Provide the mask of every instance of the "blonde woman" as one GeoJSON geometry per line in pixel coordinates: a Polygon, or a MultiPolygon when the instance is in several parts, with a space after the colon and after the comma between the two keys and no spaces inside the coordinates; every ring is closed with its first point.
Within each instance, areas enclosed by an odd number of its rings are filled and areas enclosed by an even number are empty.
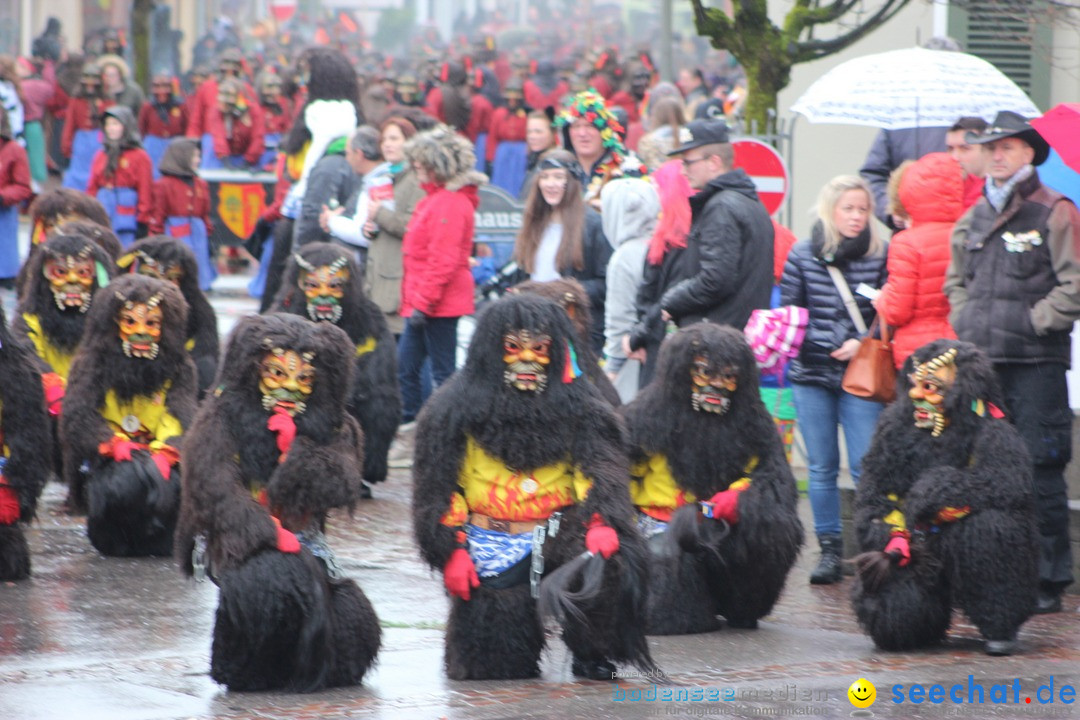
{"type": "Polygon", "coordinates": [[[822,551],[821,560],[811,576],[811,584],[830,584],[841,578],[840,506],[837,479],[839,470],[838,425],[843,427],[852,479],[858,483],[861,459],[868,446],[882,405],[847,393],[841,387],[843,375],[863,336],[828,268],[836,267],[849,287],[864,325],[869,328],[875,313],[870,299],[855,292],[861,284],[879,290],[887,280],[886,246],[871,222],[874,213],[872,193],[866,181],[856,176],[846,175],[833,178],[821,191],[811,238],[796,243],[788,257],[781,282],[781,304],[808,308],[809,322],[800,354],[792,360],[789,371],[797,418],[807,449],[809,469],[809,493],[816,531],[822,551]]]}

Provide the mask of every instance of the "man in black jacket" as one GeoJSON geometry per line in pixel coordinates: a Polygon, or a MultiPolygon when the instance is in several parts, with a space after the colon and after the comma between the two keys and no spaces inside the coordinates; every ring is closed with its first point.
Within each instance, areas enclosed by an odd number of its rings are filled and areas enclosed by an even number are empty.
{"type": "Polygon", "coordinates": [[[1071,331],[1080,314],[1080,214],[1071,201],[1041,184],[1036,168],[1049,156],[1049,145],[1023,117],[1008,111],[999,113],[992,126],[981,135],[968,133],[967,142],[987,145],[989,161],[984,194],[955,225],[951,240],[952,258],[943,288],[951,304],[950,320],[959,338],[977,345],[990,357],[1002,386],[1009,416],[1026,442],[1033,463],[1041,546],[1039,576],[1040,586],[1036,613],[1058,612],[1061,608],[1060,592],[1073,581],[1069,533],[1069,511],[1064,471],[1071,457],[1072,413],[1065,376],[1071,360],[1071,331]]]}
{"type": "Polygon", "coordinates": [[[340,138],[330,143],[325,153],[312,168],[303,197],[300,211],[296,219],[293,232],[293,248],[313,242],[333,242],[332,236],[320,226],[320,217],[324,207],[334,210],[342,206],[351,217],[355,208],[350,206],[363,179],[354,169],[353,165],[358,157],[362,157],[363,135],[354,131],[352,136],[340,138]]]}
{"type": "Polygon", "coordinates": [[[680,130],[680,146],[669,155],[682,156],[683,172],[692,187],[700,191],[690,199],[693,219],[687,239],[685,266],[693,273],[663,293],[660,303],[664,320],[672,319],[681,327],[702,321],[731,325],[742,330],[754,309],[769,307],[773,280],[772,273],[774,230],[768,213],[758,198],[753,182],[744,170],[733,167],[735,155],[723,120],[694,120],[680,130]]]}

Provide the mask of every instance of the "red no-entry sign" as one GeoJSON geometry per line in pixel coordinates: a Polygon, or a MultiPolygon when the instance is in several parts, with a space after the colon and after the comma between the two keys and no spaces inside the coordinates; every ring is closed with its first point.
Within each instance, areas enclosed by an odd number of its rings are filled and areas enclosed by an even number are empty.
{"type": "Polygon", "coordinates": [[[289,20],[297,10],[297,0],[270,0],[269,6],[272,13],[279,22],[285,22],[289,20]]]}
{"type": "Polygon", "coordinates": [[[733,141],[735,167],[741,168],[752,178],[760,198],[771,216],[775,214],[783,204],[789,188],[789,174],[782,157],[773,147],[761,141],[752,138],[733,141]]]}

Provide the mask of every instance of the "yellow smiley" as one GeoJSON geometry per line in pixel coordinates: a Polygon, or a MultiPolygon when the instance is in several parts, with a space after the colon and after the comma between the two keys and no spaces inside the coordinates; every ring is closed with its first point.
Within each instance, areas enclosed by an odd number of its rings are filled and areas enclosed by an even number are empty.
{"type": "Polygon", "coordinates": [[[876,687],[865,678],[859,678],[848,688],[848,698],[852,705],[858,708],[866,708],[872,705],[876,699],[876,687]]]}

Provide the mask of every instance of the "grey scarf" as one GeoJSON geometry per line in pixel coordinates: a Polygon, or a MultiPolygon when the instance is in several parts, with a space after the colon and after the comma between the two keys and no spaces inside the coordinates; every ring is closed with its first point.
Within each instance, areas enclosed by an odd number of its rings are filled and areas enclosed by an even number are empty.
{"type": "Polygon", "coordinates": [[[999,186],[990,175],[986,177],[985,195],[996,212],[1000,213],[1005,207],[1016,185],[1031,176],[1034,171],[1033,165],[1025,165],[1003,184],[999,186]]]}

